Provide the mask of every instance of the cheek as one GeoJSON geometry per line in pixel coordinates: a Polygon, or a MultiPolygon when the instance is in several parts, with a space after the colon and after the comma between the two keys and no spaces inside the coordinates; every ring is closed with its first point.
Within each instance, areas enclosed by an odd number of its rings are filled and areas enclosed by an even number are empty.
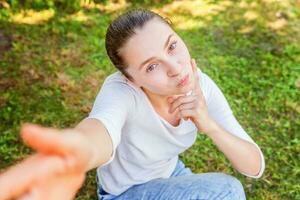
{"type": "Polygon", "coordinates": [[[158,91],[163,90],[163,91],[169,88],[170,88],[170,84],[171,84],[169,80],[165,74],[156,74],[155,76],[151,77],[152,78],[147,81],[147,83],[148,87],[152,89],[153,90],[154,90],[158,91]]]}
{"type": "Polygon", "coordinates": [[[155,76],[154,75],[149,83],[154,86],[156,87],[160,87],[160,88],[168,85],[168,80],[167,76],[163,73],[156,73],[155,76]]]}
{"type": "Polygon", "coordinates": [[[175,53],[178,58],[179,62],[186,65],[186,64],[190,63],[190,55],[188,50],[184,44],[182,43],[181,43],[176,50],[176,52],[175,53]]]}

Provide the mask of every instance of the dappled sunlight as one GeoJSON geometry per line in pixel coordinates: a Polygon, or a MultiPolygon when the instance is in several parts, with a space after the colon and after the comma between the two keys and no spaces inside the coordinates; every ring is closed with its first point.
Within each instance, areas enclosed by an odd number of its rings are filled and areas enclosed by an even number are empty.
{"type": "Polygon", "coordinates": [[[291,5],[290,1],[286,0],[262,0],[263,3],[271,5],[273,4],[277,4],[279,5],[287,8],[287,7],[291,6],[291,5]]]}
{"type": "Polygon", "coordinates": [[[231,1],[223,0],[225,1],[210,2],[203,0],[196,1],[188,0],[181,1],[175,1],[158,8],[154,6],[152,10],[170,19],[175,27],[184,30],[188,30],[206,27],[217,21],[212,21],[215,16],[224,15],[227,19],[228,25],[236,23],[240,25],[237,28],[237,33],[246,34],[254,31],[256,27],[260,26],[273,31],[281,35],[285,33],[285,29],[289,24],[288,18],[293,18],[295,14],[289,9],[293,6],[291,1],[268,0],[256,1],[249,1],[243,0],[235,4],[231,1]]]}
{"type": "MultiPolygon", "coordinates": [[[[52,5],[51,10],[43,3],[41,7],[26,5],[15,8],[8,2],[22,2],[15,0],[0,1],[0,15],[2,11],[7,16],[0,17],[0,52],[0,122],[0,132],[7,133],[4,137],[0,137],[0,144],[4,144],[0,150],[0,161],[0,169],[7,166],[30,151],[24,151],[22,146],[14,140],[20,123],[28,121],[59,127],[75,127],[75,123],[88,115],[92,108],[97,93],[107,77],[116,70],[107,55],[105,47],[105,34],[111,21],[128,9],[137,8],[146,8],[158,13],[172,22],[174,29],[185,43],[191,56],[195,58],[199,67],[218,84],[226,96],[234,112],[239,116],[242,124],[262,147],[266,160],[271,160],[265,173],[258,183],[241,175],[231,167],[224,156],[218,151],[207,137],[197,138],[197,144],[181,155],[196,173],[200,173],[213,170],[220,171],[236,176],[242,180],[246,193],[254,199],[278,199],[278,194],[282,194],[282,199],[298,199],[299,188],[295,177],[299,175],[298,165],[299,139],[298,140],[300,106],[299,102],[300,86],[299,64],[300,60],[300,0],[177,0],[167,3],[157,0],[150,0],[161,4],[124,0],[99,0],[95,3],[90,0],[77,0],[83,2],[72,8],[72,1],[56,0],[65,4],[52,5]],[[286,179],[283,188],[280,180],[286,179]],[[43,9],[38,11],[33,9],[43,9]]],[[[77,199],[97,199],[95,175],[89,176],[77,199]]],[[[39,0],[33,0],[37,2],[48,2],[39,0]]]]}
{"type": "Polygon", "coordinates": [[[247,8],[248,7],[248,3],[244,1],[242,1],[238,4],[238,8],[239,7],[243,9],[247,8]]]}
{"type": "Polygon", "coordinates": [[[255,29],[254,28],[253,26],[242,26],[238,31],[239,33],[246,34],[251,32],[255,29]]]}
{"type": "Polygon", "coordinates": [[[171,3],[164,6],[162,7],[164,8],[157,10],[163,13],[168,14],[174,13],[191,15],[193,17],[202,17],[204,18],[210,15],[215,15],[219,13],[221,11],[225,11],[227,7],[231,6],[233,2],[229,1],[223,1],[217,4],[213,4],[203,1],[194,1],[189,0],[185,1],[175,1],[171,3]]]}
{"type": "Polygon", "coordinates": [[[204,21],[194,19],[187,16],[177,15],[179,16],[173,16],[171,20],[173,25],[177,28],[181,29],[182,30],[192,29],[202,27],[206,26],[205,25],[204,21]]]}
{"type": "Polygon", "coordinates": [[[120,0],[122,1],[114,2],[110,1],[105,4],[101,3],[89,2],[87,1],[82,3],[81,5],[83,8],[90,9],[99,9],[99,10],[104,12],[111,13],[119,11],[124,9],[131,5],[124,0],[120,0]]]}
{"type": "Polygon", "coordinates": [[[192,29],[206,26],[207,22],[211,21],[213,16],[218,14],[224,11],[233,4],[231,1],[222,1],[216,4],[209,3],[204,1],[195,1],[187,0],[185,1],[175,1],[169,4],[164,5],[162,8],[153,8],[152,10],[169,18],[170,18],[175,27],[184,30],[192,29]],[[174,16],[174,12],[176,15],[174,16]]]}
{"type": "Polygon", "coordinates": [[[49,9],[47,10],[38,11],[32,10],[23,10],[16,14],[11,14],[11,21],[15,23],[22,24],[40,24],[46,22],[51,19],[55,15],[55,11],[53,9],[49,9]]]}
{"type": "Polygon", "coordinates": [[[90,16],[88,16],[81,10],[79,11],[78,12],[67,16],[61,19],[61,21],[75,21],[84,22],[89,20],[90,18],[90,16]]]}
{"type": "Polygon", "coordinates": [[[276,21],[270,22],[268,23],[268,27],[276,31],[284,28],[287,24],[287,20],[283,19],[277,19],[276,21]]]}
{"type": "MultiPolygon", "coordinates": [[[[300,76],[295,82],[295,86],[298,88],[300,88],[300,76]]],[[[299,108],[299,110],[300,110],[300,109],[299,108]]],[[[299,112],[300,114],[300,111],[299,112]]]]}
{"type": "Polygon", "coordinates": [[[297,18],[296,14],[291,8],[296,6],[296,2],[285,0],[287,1],[271,0],[253,1],[251,2],[244,0],[237,4],[237,5],[240,10],[239,12],[244,14],[240,15],[242,16],[237,15],[235,20],[239,20],[241,19],[245,21],[241,26],[238,31],[240,33],[248,33],[254,31],[254,27],[263,27],[272,31],[280,35],[285,35],[289,31],[298,27],[298,26],[290,27],[293,26],[290,22],[297,18]]]}
{"type": "Polygon", "coordinates": [[[251,21],[256,20],[259,16],[257,12],[255,11],[246,11],[244,15],[244,17],[247,21],[251,21]]]}
{"type": "MultiPolygon", "coordinates": [[[[55,16],[55,11],[54,9],[50,9],[38,11],[31,9],[27,10],[22,10],[16,13],[10,12],[10,18],[11,22],[18,24],[27,24],[32,25],[45,23],[49,20],[55,16]]],[[[81,7],[87,9],[97,9],[102,12],[111,13],[117,13],[122,10],[126,9],[126,8],[131,5],[125,1],[111,2],[110,0],[109,2],[105,4],[101,3],[97,3],[86,1],[82,1],[81,3],[81,7]]],[[[85,14],[83,10],[78,11],[78,12],[68,15],[59,19],[63,22],[68,21],[74,21],[85,22],[89,20],[92,17],[87,14],[85,14]]],[[[8,5],[7,9],[10,9],[8,5]]]]}

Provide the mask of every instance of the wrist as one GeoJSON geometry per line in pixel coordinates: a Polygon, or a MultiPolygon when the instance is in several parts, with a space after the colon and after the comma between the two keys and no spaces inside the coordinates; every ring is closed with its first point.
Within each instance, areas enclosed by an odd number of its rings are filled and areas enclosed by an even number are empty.
{"type": "Polygon", "coordinates": [[[217,132],[218,128],[219,128],[218,125],[213,119],[209,118],[207,119],[209,120],[205,120],[207,121],[203,123],[203,121],[201,125],[202,126],[198,125],[199,124],[201,123],[197,123],[197,125],[198,130],[202,132],[206,135],[209,136],[214,133],[217,132]]]}
{"type": "Polygon", "coordinates": [[[76,152],[78,160],[79,164],[85,172],[89,171],[89,170],[93,169],[97,159],[96,156],[97,155],[96,146],[90,139],[85,131],[78,128],[74,128],[72,132],[73,132],[73,136],[77,138],[76,140],[78,141],[77,151],[76,152]]]}

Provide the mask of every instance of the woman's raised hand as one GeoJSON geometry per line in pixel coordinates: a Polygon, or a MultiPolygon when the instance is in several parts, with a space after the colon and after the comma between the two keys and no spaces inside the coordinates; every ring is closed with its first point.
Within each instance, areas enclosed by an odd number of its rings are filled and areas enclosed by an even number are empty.
{"type": "Polygon", "coordinates": [[[194,59],[191,59],[191,66],[193,70],[193,74],[194,86],[193,91],[191,95],[182,95],[178,97],[170,97],[169,96],[168,101],[171,105],[168,113],[172,113],[176,112],[176,115],[181,118],[187,119],[191,119],[197,127],[199,131],[206,133],[210,129],[210,125],[214,125],[213,121],[210,117],[208,113],[208,110],[204,96],[200,86],[200,78],[197,71],[197,67],[196,63],[194,59]]]}
{"type": "Polygon", "coordinates": [[[79,134],[76,130],[70,129],[61,130],[50,128],[46,128],[35,125],[30,125],[28,124],[21,127],[21,134],[23,141],[37,152],[24,160],[20,163],[11,167],[6,171],[0,175],[0,200],[12,199],[29,200],[66,200],[74,198],[78,190],[82,185],[84,181],[86,171],[88,171],[89,159],[93,153],[89,143],[86,138],[79,134]]]}

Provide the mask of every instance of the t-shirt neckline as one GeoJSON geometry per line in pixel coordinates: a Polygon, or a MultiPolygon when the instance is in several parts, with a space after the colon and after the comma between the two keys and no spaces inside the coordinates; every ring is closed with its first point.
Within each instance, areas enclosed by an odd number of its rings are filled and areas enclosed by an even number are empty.
{"type": "Polygon", "coordinates": [[[121,74],[123,77],[126,83],[131,87],[132,87],[141,94],[147,103],[150,108],[152,112],[154,112],[157,117],[167,126],[170,128],[175,129],[179,129],[181,128],[183,123],[188,121],[191,119],[185,120],[182,118],[180,120],[179,124],[176,126],[174,126],[166,120],[156,112],[152,104],[149,99],[145,93],[141,88],[136,86],[130,83],[132,82],[128,81],[127,81],[126,77],[125,77],[121,74]]]}

